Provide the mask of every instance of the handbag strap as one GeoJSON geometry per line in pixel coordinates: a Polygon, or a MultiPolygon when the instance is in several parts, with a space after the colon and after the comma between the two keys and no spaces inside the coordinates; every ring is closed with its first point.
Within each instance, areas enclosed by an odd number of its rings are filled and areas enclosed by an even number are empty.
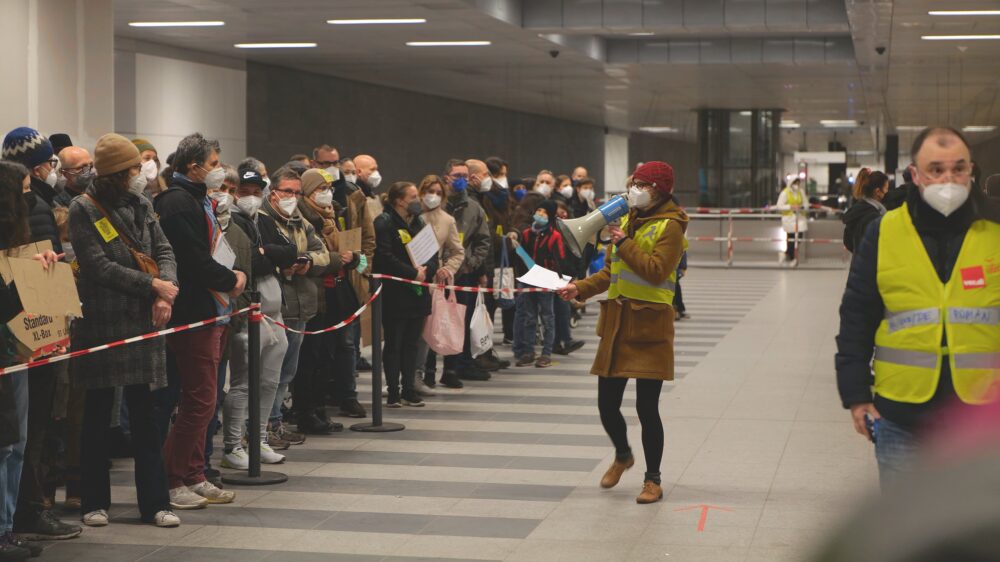
{"type": "MultiPolygon", "coordinates": [[[[125,229],[116,228],[123,242],[130,250],[142,253],[137,247],[138,246],[125,229]]],[[[98,201],[88,193],[84,193],[83,196],[90,200],[101,214],[111,223],[114,228],[115,226],[110,215],[98,201]]]]}

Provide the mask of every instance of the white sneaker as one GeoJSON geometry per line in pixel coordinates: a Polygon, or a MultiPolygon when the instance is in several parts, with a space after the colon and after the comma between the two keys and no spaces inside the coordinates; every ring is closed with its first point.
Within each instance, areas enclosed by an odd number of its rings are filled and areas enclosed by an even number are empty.
{"type": "Polygon", "coordinates": [[[783,266],[786,261],[787,254],[783,251],[779,251],[778,254],[778,264],[783,266]]]}
{"type": "Polygon", "coordinates": [[[200,509],[206,507],[208,502],[205,498],[195,493],[186,486],[181,486],[176,488],[169,490],[170,504],[173,509],[179,510],[200,509]]]}
{"type": "Polygon", "coordinates": [[[208,504],[223,504],[232,503],[236,497],[234,492],[220,489],[207,480],[190,487],[190,491],[206,500],[208,504]]]}
{"type": "Polygon", "coordinates": [[[178,527],[181,522],[179,517],[171,511],[167,510],[163,510],[158,512],[154,517],[154,525],[163,528],[169,528],[178,527]]]}
{"type": "Polygon", "coordinates": [[[438,394],[424,383],[422,376],[415,378],[414,385],[415,391],[418,395],[426,397],[435,396],[438,394]]]}
{"type": "Polygon", "coordinates": [[[94,527],[101,527],[109,525],[109,517],[106,511],[101,509],[84,514],[81,519],[82,523],[87,526],[94,527]]]}
{"type": "Polygon", "coordinates": [[[265,442],[261,442],[260,449],[260,455],[261,463],[266,464],[278,464],[283,463],[286,457],[284,455],[277,453],[265,442]]]}
{"type": "Polygon", "coordinates": [[[237,446],[229,453],[224,454],[221,464],[222,467],[230,469],[243,470],[248,470],[249,466],[249,459],[248,455],[242,446],[237,446]]]}

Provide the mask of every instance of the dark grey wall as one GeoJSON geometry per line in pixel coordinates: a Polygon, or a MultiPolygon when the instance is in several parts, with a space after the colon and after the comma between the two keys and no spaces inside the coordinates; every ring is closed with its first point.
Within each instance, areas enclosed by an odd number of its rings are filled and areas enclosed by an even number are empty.
{"type": "Polygon", "coordinates": [[[629,136],[629,162],[630,170],[634,168],[637,163],[655,160],[665,161],[674,168],[675,178],[675,187],[674,191],[683,204],[690,206],[696,205],[698,186],[697,177],[699,156],[697,143],[665,138],[652,135],[634,133],[629,136]]]}
{"type": "Polygon", "coordinates": [[[996,137],[990,140],[972,147],[972,156],[976,163],[981,169],[981,178],[984,183],[989,176],[995,174],[1000,174],[1000,137],[996,137]]]}
{"type": "Polygon", "coordinates": [[[511,176],[533,175],[542,168],[569,174],[576,165],[585,165],[595,178],[604,178],[604,132],[602,128],[477,104],[411,92],[258,63],[247,63],[247,107],[248,153],[263,160],[271,171],[295,153],[308,153],[318,144],[329,143],[339,148],[341,156],[352,156],[362,153],[372,154],[378,160],[384,185],[400,180],[418,182],[427,173],[440,174],[447,159],[500,156],[510,162],[511,176]]]}

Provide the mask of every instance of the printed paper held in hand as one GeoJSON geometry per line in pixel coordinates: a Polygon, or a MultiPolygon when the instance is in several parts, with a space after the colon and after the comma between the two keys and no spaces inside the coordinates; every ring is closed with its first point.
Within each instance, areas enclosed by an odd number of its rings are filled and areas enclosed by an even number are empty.
{"type": "Polygon", "coordinates": [[[561,276],[557,273],[537,265],[533,265],[527,273],[517,279],[522,283],[536,287],[545,289],[556,290],[566,286],[572,278],[568,276],[561,276]]]}
{"type": "Polygon", "coordinates": [[[219,238],[219,239],[215,246],[212,257],[218,263],[229,269],[233,268],[237,257],[224,236],[219,238]]]}
{"type": "Polygon", "coordinates": [[[424,265],[432,259],[438,256],[440,249],[436,236],[431,226],[427,225],[406,245],[406,249],[415,268],[418,268],[424,265]]]}

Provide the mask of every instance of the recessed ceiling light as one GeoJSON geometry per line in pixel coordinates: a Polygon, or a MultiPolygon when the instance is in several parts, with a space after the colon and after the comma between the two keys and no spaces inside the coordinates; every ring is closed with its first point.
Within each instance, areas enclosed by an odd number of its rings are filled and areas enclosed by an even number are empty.
{"type": "Polygon", "coordinates": [[[934,16],[996,16],[1000,15],[1000,10],[937,10],[935,11],[929,11],[928,14],[934,16]]]}
{"type": "Polygon", "coordinates": [[[742,116],[752,116],[752,111],[740,111],[739,115],[742,116]]]}
{"type": "Polygon", "coordinates": [[[987,126],[975,125],[977,126],[966,126],[962,128],[963,132],[990,132],[996,129],[996,126],[989,125],[987,126]]]}
{"type": "Polygon", "coordinates": [[[954,40],[958,41],[963,40],[1000,40],[1000,35],[924,35],[920,38],[924,40],[945,41],[949,41],[954,40]]]}
{"type": "Polygon", "coordinates": [[[433,47],[456,46],[488,46],[492,44],[491,41],[413,41],[405,43],[407,46],[416,47],[433,47]]]}
{"type": "Polygon", "coordinates": [[[234,44],[234,47],[244,49],[250,49],[295,48],[313,48],[317,46],[317,43],[288,42],[286,43],[244,43],[234,44]]]}
{"type": "Polygon", "coordinates": [[[801,126],[800,124],[794,121],[781,121],[779,126],[780,128],[793,129],[800,128],[801,126]]]}
{"type": "Polygon", "coordinates": [[[630,36],[652,36],[656,34],[653,32],[635,32],[627,34],[630,36]]]}
{"type": "Polygon", "coordinates": [[[168,27],[212,27],[225,25],[225,21],[164,21],[160,22],[148,21],[138,21],[127,24],[132,27],[145,28],[168,27]]]}
{"type": "Polygon", "coordinates": [[[853,120],[821,120],[820,122],[824,127],[837,128],[844,128],[857,127],[858,125],[857,121],[853,120]]]}
{"type": "Polygon", "coordinates": [[[663,126],[649,126],[645,127],[640,127],[640,131],[651,133],[674,133],[678,132],[678,128],[663,126]]]}
{"type": "Polygon", "coordinates": [[[390,19],[335,19],[327,20],[327,23],[333,25],[376,25],[399,24],[420,24],[428,22],[423,18],[398,18],[390,19]]]}
{"type": "Polygon", "coordinates": [[[901,125],[896,127],[897,131],[908,132],[917,132],[921,131],[927,127],[920,124],[920,126],[912,125],[901,125]]]}

